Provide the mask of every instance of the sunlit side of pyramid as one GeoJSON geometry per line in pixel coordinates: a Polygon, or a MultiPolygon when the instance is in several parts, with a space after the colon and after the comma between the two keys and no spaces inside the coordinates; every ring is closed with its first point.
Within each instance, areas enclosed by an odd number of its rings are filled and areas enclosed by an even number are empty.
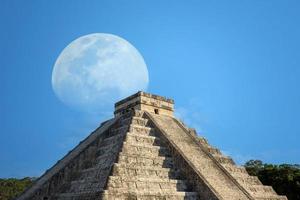
{"type": "Polygon", "coordinates": [[[187,127],[173,116],[174,106],[173,100],[143,92],[139,92],[115,104],[115,117],[105,122],[37,180],[33,186],[25,191],[18,199],[43,200],[71,200],[118,199],[165,200],[169,199],[176,200],[186,199],[191,200],[242,200],[246,199],[267,200],[282,200],[287,198],[276,194],[272,187],[262,185],[257,177],[249,176],[244,168],[235,165],[232,159],[221,154],[219,150],[209,145],[203,137],[198,137],[194,130],[187,127]]]}

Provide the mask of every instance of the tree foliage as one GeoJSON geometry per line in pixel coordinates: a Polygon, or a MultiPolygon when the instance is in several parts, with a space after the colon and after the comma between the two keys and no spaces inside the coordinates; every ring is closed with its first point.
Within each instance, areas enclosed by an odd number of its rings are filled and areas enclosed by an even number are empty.
{"type": "Polygon", "coordinates": [[[289,200],[300,200],[300,165],[296,165],[282,164],[280,165],[266,164],[259,160],[251,160],[245,163],[245,167],[248,173],[253,176],[257,176],[264,185],[268,185],[272,186],[277,193],[281,195],[286,195],[289,200]]]}
{"type": "Polygon", "coordinates": [[[12,199],[16,197],[22,192],[29,186],[33,183],[33,178],[25,177],[27,178],[19,179],[14,178],[4,179],[0,179],[0,200],[8,200],[12,199]]]}

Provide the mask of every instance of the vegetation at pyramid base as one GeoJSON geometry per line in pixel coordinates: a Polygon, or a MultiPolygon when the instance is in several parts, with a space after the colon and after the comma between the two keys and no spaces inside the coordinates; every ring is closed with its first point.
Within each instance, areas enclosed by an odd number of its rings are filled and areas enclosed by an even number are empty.
{"type": "Polygon", "coordinates": [[[300,200],[300,165],[296,165],[282,164],[280,165],[266,164],[259,160],[251,160],[246,162],[244,166],[249,174],[253,176],[257,176],[261,182],[265,185],[269,185],[273,187],[276,192],[281,195],[286,195],[289,200],[300,200]]]}
{"type": "Polygon", "coordinates": [[[34,182],[35,178],[31,178],[28,177],[21,179],[12,178],[6,179],[0,179],[0,200],[8,200],[12,199],[16,197],[20,194],[28,187],[34,182]]]}

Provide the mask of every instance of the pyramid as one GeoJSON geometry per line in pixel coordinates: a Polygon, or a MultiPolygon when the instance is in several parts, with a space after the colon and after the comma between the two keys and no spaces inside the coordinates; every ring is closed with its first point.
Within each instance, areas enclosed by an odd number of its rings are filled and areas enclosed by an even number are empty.
{"type": "Polygon", "coordinates": [[[258,178],[248,175],[244,167],[237,166],[232,159],[224,155],[217,149],[208,144],[206,139],[197,135],[194,129],[189,128],[180,121],[174,117],[174,101],[163,97],[143,92],[139,92],[116,103],[115,107],[114,118],[104,122],[92,133],[52,167],[48,170],[29,188],[16,199],[21,200],[113,200],[117,199],[140,200],[240,200],[248,199],[257,200],[284,200],[288,198],[276,194],[272,187],[262,185],[258,178]]]}

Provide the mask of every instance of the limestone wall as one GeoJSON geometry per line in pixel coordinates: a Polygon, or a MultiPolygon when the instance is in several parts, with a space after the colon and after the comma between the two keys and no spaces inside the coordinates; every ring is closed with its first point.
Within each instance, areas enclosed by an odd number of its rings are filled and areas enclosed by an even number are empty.
{"type": "Polygon", "coordinates": [[[174,108],[174,101],[163,97],[146,93],[142,92],[139,92],[123,100],[116,103],[115,106],[115,116],[118,116],[135,109],[136,110],[141,110],[162,115],[164,115],[173,116],[174,108]]]}

